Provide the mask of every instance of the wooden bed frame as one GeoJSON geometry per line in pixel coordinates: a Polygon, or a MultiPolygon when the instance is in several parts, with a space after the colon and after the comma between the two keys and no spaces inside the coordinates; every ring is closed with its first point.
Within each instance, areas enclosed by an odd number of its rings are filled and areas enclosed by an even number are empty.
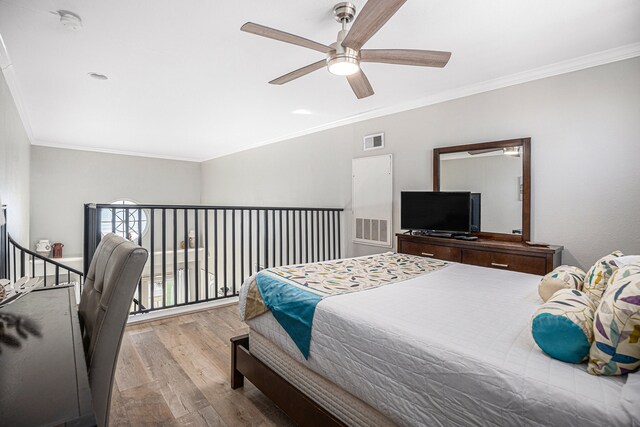
{"type": "Polygon", "coordinates": [[[345,424],[274,371],[268,366],[251,354],[249,350],[249,334],[231,338],[231,388],[236,389],[243,386],[245,377],[269,398],[298,425],[305,426],[347,426],[345,424]]]}

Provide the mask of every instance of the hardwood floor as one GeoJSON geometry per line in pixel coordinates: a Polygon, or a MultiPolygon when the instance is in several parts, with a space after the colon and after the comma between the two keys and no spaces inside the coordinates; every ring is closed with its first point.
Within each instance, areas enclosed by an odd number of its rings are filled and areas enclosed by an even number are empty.
{"type": "Polygon", "coordinates": [[[164,425],[215,426],[284,426],[293,425],[290,419],[247,380],[243,388],[231,390],[229,382],[230,364],[230,337],[248,332],[247,328],[239,319],[237,304],[136,325],[131,325],[126,328],[120,352],[111,404],[110,426],[164,425]]]}

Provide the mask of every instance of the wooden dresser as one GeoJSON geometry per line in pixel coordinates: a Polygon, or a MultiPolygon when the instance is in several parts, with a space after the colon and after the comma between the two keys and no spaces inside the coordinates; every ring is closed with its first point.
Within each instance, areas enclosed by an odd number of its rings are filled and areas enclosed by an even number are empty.
{"type": "Polygon", "coordinates": [[[483,239],[472,241],[457,240],[450,238],[443,238],[402,234],[397,234],[397,252],[428,257],[486,267],[543,275],[551,271],[561,263],[562,246],[536,247],[520,243],[483,239]]]}

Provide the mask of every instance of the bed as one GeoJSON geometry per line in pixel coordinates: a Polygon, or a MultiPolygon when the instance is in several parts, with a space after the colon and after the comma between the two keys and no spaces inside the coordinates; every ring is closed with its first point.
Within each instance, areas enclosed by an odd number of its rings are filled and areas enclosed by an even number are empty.
{"type": "MultiPolygon", "coordinates": [[[[640,425],[640,372],[621,377],[598,377],[587,373],[585,364],[568,364],[549,358],[535,345],[530,332],[530,317],[541,303],[536,291],[540,276],[447,262],[445,267],[402,281],[371,289],[324,298],[316,305],[307,359],[270,311],[246,321],[250,328],[248,353],[291,386],[329,413],[340,423],[348,425],[516,425],[565,426],[640,425]]],[[[240,312],[244,318],[250,285],[255,277],[246,280],[240,291],[240,312]]],[[[243,374],[234,366],[236,377],[243,374]]]]}

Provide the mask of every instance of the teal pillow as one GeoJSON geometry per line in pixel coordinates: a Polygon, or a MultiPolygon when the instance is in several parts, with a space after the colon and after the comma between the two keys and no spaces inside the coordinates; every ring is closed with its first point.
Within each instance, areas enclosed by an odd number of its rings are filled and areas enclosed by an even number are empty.
{"type": "Polygon", "coordinates": [[[593,324],[594,314],[597,308],[592,300],[583,292],[573,289],[562,289],[557,292],[537,310],[532,319],[532,334],[535,341],[542,351],[551,357],[568,363],[580,363],[588,358],[590,347],[593,340],[593,324]]]}

